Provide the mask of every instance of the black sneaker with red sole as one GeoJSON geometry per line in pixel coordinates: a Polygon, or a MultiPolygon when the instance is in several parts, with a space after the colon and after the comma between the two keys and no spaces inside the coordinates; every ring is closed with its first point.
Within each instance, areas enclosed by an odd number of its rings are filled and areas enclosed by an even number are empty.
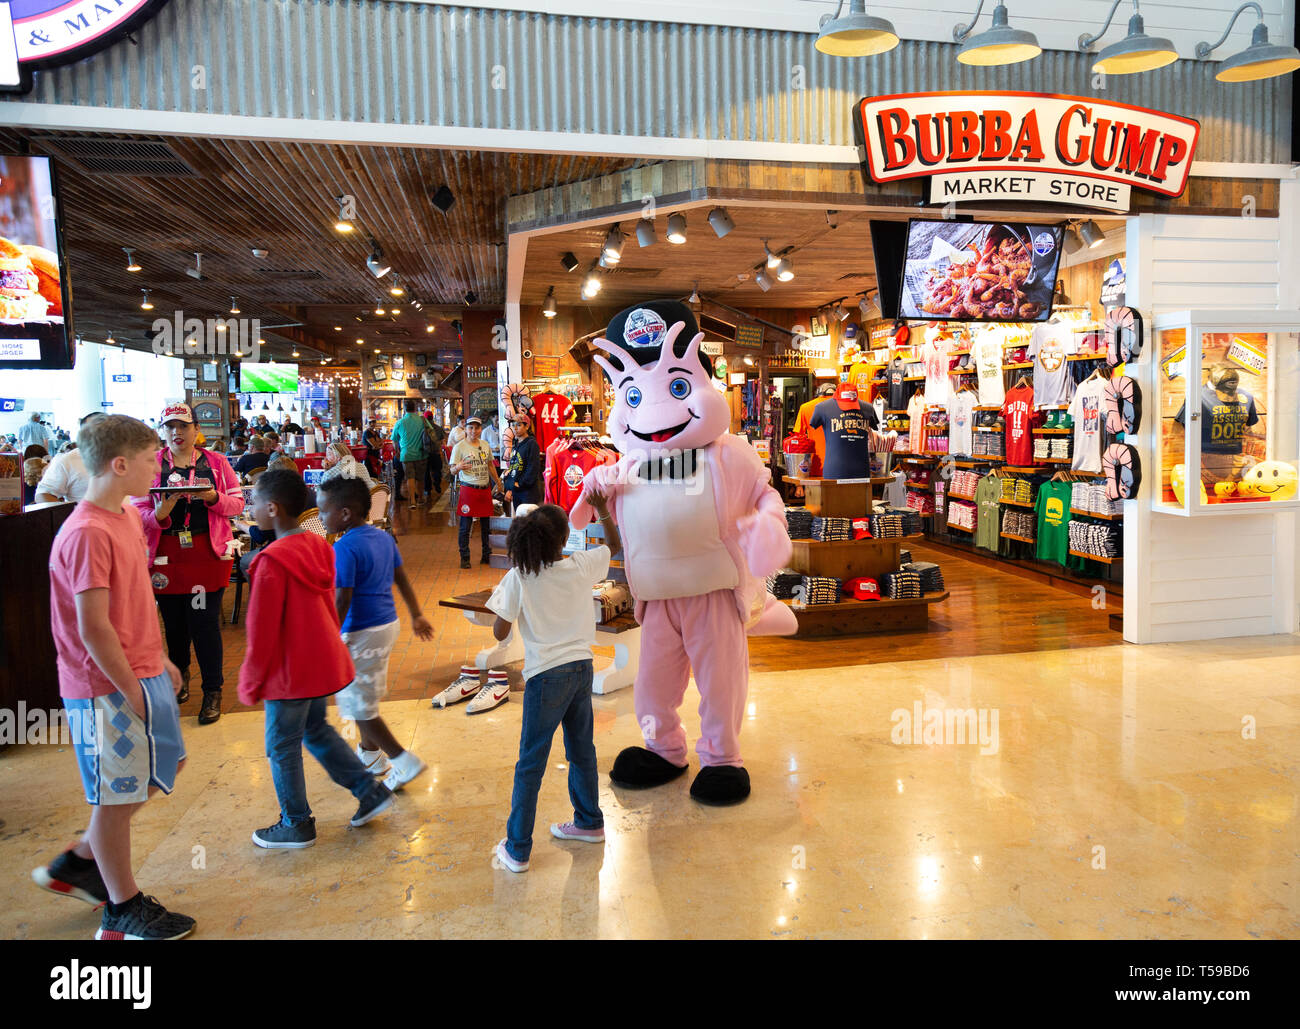
{"type": "Polygon", "coordinates": [[[67,851],[57,857],[47,866],[34,869],[31,874],[34,882],[42,888],[62,896],[75,898],[96,907],[106,903],[109,897],[107,888],[97,866],[92,862],[89,868],[81,870],[74,869],[67,851]]]}
{"type": "Polygon", "coordinates": [[[100,927],[94,936],[98,940],[174,940],[189,935],[197,925],[192,917],[169,911],[154,898],[141,893],[127,903],[123,911],[114,916],[105,905],[100,927]]]}

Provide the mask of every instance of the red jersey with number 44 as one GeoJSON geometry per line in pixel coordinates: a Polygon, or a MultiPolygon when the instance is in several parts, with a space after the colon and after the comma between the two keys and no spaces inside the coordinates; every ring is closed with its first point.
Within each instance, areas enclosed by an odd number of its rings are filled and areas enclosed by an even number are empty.
{"type": "Polygon", "coordinates": [[[1032,428],[1041,420],[1041,416],[1034,412],[1033,405],[1034,396],[1032,386],[1021,386],[1007,392],[1002,409],[1005,422],[1005,455],[1007,464],[1024,466],[1034,464],[1032,428]]]}
{"type": "Polygon", "coordinates": [[[533,397],[533,405],[532,412],[534,427],[540,450],[544,454],[557,435],[559,426],[566,424],[572,418],[574,407],[566,397],[547,391],[533,397]]]}

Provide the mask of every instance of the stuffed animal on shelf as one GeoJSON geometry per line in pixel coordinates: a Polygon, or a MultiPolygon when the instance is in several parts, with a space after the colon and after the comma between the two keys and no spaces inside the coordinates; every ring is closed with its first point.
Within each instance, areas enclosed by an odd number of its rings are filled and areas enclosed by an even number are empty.
{"type": "Polygon", "coordinates": [[[1240,481],[1237,485],[1237,492],[1239,496],[1265,500],[1281,501],[1293,499],[1300,484],[1300,476],[1295,465],[1280,461],[1266,460],[1253,465],[1249,470],[1243,473],[1240,481]]]}
{"type": "Polygon", "coordinates": [[[700,696],[701,737],[695,748],[702,766],[689,791],[696,800],[709,804],[738,803],[750,795],[750,777],[742,762],[739,740],[748,688],[748,634],[790,635],[798,628],[794,614],[766,591],[765,576],[786,564],[792,552],[782,499],[770,485],[770,474],[749,442],[728,434],[730,415],[727,399],[712,386],[713,366],[700,347],[703,336],[689,307],[677,301],[651,301],[620,311],[596,345],[610,356],[594,356],[615,390],[607,431],[622,456],[615,465],[594,468],[583,479],[583,494],[571,513],[571,525],[581,528],[592,520],[591,498],[604,496],[622,537],[624,565],[643,635],[640,661],[634,685],[634,706],[646,747],[629,747],[619,754],[610,773],[611,783],[628,788],[650,788],[672,781],[688,770],[687,738],[678,714],[693,669],[700,696]]]}

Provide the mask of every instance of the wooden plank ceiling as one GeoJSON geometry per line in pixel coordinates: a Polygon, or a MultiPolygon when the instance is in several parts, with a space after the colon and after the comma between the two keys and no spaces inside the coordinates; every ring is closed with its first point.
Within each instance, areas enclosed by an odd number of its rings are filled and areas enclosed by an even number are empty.
{"type": "Polygon", "coordinates": [[[259,318],[264,328],[298,322],[300,327],[263,331],[277,358],[288,356],[292,343],[311,345],[345,359],[356,338],[392,349],[456,345],[452,321],[466,310],[465,293],[473,290],[479,307],[501,307],[505,301],[505,198],[631,167],[638,162],[624,158],[534,155],[199,138],[101,135],[0,128],[0,149],[54,156],[60,176],[65,246],[71,270],[76,331],[85,338],[100,342],[109,334],[135,348],[145,348],[152,319],[183,309],[187,317],[228,317],[233,295],[244,318],[259,318]],[[373,237],[407,293],[396,303],[387,291],[393,275],[377,281],[365,268],[373,237]],[[343,193],[356,197],[355,232],[345,237],[333,229],[343,193]],[[445,183],[456,199],[446,215],[432,204],[432,194],[445,183]],[[141,272],[128,274],[123,246],[134,248],[141,272]],[[141,288],[149,288],[154,311],[140,310],[141,288]],[[204,282],[188,276],[200,251],[204,282]],[[377,300],[400,314],[374,315],[377,300]],[[264,259],[252,256],[253,248],[270,251],[264,259]],[[422,312],[408,304],[420,299],[422,312]]]}

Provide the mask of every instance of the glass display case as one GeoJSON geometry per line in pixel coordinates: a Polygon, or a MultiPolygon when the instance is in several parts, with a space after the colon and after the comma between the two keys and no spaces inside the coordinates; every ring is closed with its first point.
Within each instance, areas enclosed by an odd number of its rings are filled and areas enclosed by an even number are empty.
{"type": "Polygon", "coordinates": [[[1183,515],[1219,515],[1259,510],[1300,508],[1296,487],[1300,484],[1300,311],[1192,311],[1158,315],[1152,331],[1156,381],[1155,442],[1159,473],[1154,510],[1183,515]]]}

